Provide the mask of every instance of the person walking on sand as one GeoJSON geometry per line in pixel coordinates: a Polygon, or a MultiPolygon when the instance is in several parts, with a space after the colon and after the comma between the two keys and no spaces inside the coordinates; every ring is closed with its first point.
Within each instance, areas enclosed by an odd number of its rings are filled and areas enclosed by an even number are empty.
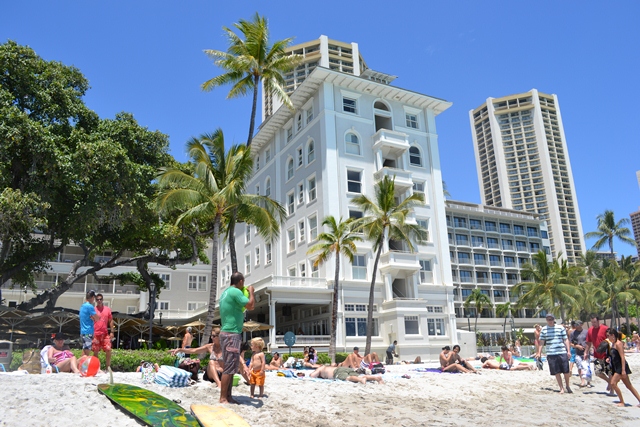
{"type": "Polygon", "coordinates": [[[95,298],[96,304],[95,309],[100,318],[94,322],[94,334],[92,344],[93,355],[97,357],[101,350],[105,351],[106,369],[110,367],[112,348],[112,342],[114,339],[114,335],[115,325],[112,314],[111,309],[103,304],[104,296],[100,293],[98,293],[95,298]]]}
{"type": "Polygon", "coordinates": [[[547,314],[546,319],[547,325],[541,329],[540,338],[540,344],[537,350],[536,357],[539,359],[541,355],[542,346],[547,346],[547,359],[551,375],[555,376],[559,386],[561,394],[565,393],[565,388],[563,387],[562,376],[564,376],[567,393],[573,393],[570,387],[570,374],[569,369],[570,347],[565,327],[556,324],[554,314],[547,314]]]}
{"type": "Polygon", "coordinates": [[[615,396],[615,393],[610,388],[610,382],[612,374],[610,364],[605,361],[607,354],[605,353],[599,353],[597,350],[601,342],[607,339],[607,327],[604,325],[600,325],[599,318],[595,313],[590,315],[591,326],[588,330],[584,355],[584,358],[588,363],[590,359],[590,351],[592,346],[594,350],[594,370],[596,375],[607,383],[607,389],[606,389],[610,396],[615,396]]]}
{"type": "Polygon", "coordinates": [[[399,357],[396,353],[397,340],[394,340],[392,344],[387,348],[386,353],[386,364],[389,365],[393,365],[393,360],[394,356],[399,357]]]}
{"type": "Polygon", "coordinates": [[[617,384],[621,380],[628,390],[635,396],[639,403],[637,406],[640,407],[640,395],[633,385],[631,383],[628,375],[632,373],[626,361],[623,344],[621,340],[621,333],[611,327],[607,331],[608,338],[611,343],[611,362],[613,373],[610,384],[611,384],[611,388],[617,395],[619,399],[617,406],[622,407],[626,406],[624,400],[622,393],[617,384]]]}
{"type": "Polygon", "coordinates": [[[98,322],[99,317],[94,306],[94,302],[96,294],[92,289],[86,293],[86,302],[82,304],[79,312],[80,330],[83,355],[89,356],[92,348],[94,332],[94,322],[98,322]]]}
{"type": "Polygon", "coordinates": [[[187,327],[187,328],[184,335],[182,343],[182,348],[191,348],[192,343],[193,339],[192,331],[192,327],[187,327]]]}
{"type": "Polygon", "coordinates": [[[255,305],[254,286],[248,286],[249,298],[243,294],[245,280],[243,275],[237,271],[231,275],[230,286],[222,294],[219,301],[220,307],[220,313],[222,326],[220,336],[220,344],[222,349],[224,364],[224,368],[221,381],[220,404],[231,403],[237,403],[232,397],[232,380],[233,376],[238,370],[238,363],[240,352],[242,339],[241,335],[243,326],[244,314],[242,309],[253,310],[255,305]]]}
{"type": "Polygon", "coordinates": [[[575,328],[570,338],[572,352],[575,351],[575,363],[578,369],[578,373],[581,379],[580,387],[590,387],[591,377],[588,358],[585,359],[585,353],[587,334],[587,330],[583,328],[583,322],[578,319],[575,323],[575,328]]]}

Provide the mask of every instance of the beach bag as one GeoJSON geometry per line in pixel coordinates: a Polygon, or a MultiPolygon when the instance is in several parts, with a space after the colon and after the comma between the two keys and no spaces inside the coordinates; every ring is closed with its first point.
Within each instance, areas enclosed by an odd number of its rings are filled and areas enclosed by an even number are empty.
{"type": "Polygon", "coordinates": [[[372,374],[384,374],[386,371],[386,369],[383,364],[379,363],[376,363],[375,365],[374,363],[371,369],[372,374]]]}
{"type": "Polygon", "coordinates": [[[188,372],[178,368],[171,366],[166,365],[162,365],[159,370],[155,376],[155,383],[161,385],[171,387],[185,387],[190,384],[190,380],[191,374],[188,372]]]}
{"type": "Polygon", "coordinates": [[[186,358],[179,363],[178,368],[188,372],[191,374],[191,380],[198,381],[198,374],[200,365],[199,360],[186,358]]]}
{"type": "Polygon", "coordinates": [[[142,383],[145,384],[150,384],[154,382],[156,377],[155,369],[154,368],[153,364],[149,363],[150,362],[146,362],[142,365],[141,369],[141,373],[142,383]]]}
{"type": "Polygon", "coordinates": [[[40,374],[42,369],[41,364],[41,356],[39,350],[28,350],[23,353],[22,364],[18,369],[26,371],[30,374],[40,374]]]}

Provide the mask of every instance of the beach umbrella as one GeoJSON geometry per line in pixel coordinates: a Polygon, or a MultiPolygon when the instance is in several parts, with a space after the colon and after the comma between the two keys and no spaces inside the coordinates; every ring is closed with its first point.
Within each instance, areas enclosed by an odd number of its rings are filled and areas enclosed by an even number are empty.
{"type": "Polygon", "coordinates": [[[268,330],[274,328],[272,327],[274,326],[261,323],[251,320],[243,323],[243,332],[250,332],[251,336],[254,331],[268,330]]]}
{"type": "Polygon", "coordinates": [[[174,348],[178,348],[177,342],[182,341],[182,338],[175,336],[167,338],[168,341],[175,341],[174,348]]]}
{"type": "Polygon", "coordinates": [[[14,334],[19,335],[25,335],[28,333],[26,332],[21,330],[11,329],[9,330],[10,334],[10,341],[13,341],[13,336],[14,334]]]}

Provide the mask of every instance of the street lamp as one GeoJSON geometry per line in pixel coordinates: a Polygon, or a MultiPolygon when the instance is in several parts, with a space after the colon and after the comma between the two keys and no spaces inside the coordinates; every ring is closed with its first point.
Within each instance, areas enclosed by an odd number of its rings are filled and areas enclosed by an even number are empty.
{"type": "Polygon", "coordinates": [[[150,297],[149,306],[149,343],[147,347],[149,350],[152,345],[152,332],[154,315],[156,295],[156,284],[152,281],[148,284],[150,297]]]}

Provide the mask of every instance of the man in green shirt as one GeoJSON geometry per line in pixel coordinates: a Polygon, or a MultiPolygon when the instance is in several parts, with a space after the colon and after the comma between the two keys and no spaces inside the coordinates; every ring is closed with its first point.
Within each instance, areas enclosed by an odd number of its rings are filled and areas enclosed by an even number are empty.
{"type": "Polygon", "coordinates": [[[243,309],[253,310],[255,304],[254,291],[253,286],[248,286],[249,297],[244,296],[244,277],[240,272],[236,272],[231,275],[231,286],[222,293],[219,300],[221,320],[222,326],[220,336],[220,342],[224,363],[224,368],[221,380],[220,403],[236,403],[231,394],[232,392],[233,375],[237,372],[242,339],[241,335],[244,321],[243,309]]]}

